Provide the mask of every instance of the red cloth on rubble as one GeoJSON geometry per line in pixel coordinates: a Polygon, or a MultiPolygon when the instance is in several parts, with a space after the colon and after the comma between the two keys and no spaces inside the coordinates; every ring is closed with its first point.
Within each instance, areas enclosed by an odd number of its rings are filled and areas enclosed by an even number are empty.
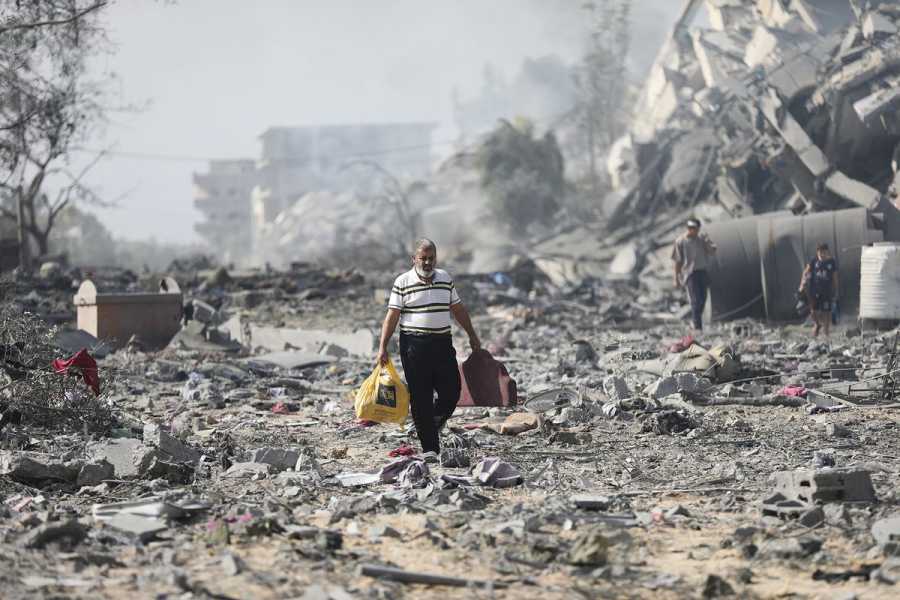
{"type": "Polygon", "coordinates": [[[98,396],[100,392],[100,382],[97,364],[94,358],[83,348],[70,358],[66,360],[56,359],[53,361],[52,365],[56,373],[61,374],[66,374],[72,367],[76,368],[90,389],[98,396]]]}
{"type": "Polygon", "coordinates": [[[412,456],[416,454],[415,449],[409,446],[404,444],[395,449],[390,451],[388,454],[389,457],[412,456]]]}
{"type": "Polygon", "coordinates": [[[680,353],[684,351],[690,347],[695,341],[693,337],[689,335],[682,337],[679,341],[675,342],[668,347],[668,353],[680,353]]]}

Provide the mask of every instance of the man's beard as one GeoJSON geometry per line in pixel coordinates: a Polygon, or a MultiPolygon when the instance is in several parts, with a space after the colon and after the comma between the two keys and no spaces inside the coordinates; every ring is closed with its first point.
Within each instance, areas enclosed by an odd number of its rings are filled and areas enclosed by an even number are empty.
{"type": "Polygon", "coordinates": [[[434,271],[433,269],[426,271],[424,268],[417,264],[415,264],[414,267],[417,274],[420,278],[425,279],[430,279],[433,275],[434,271]]]}

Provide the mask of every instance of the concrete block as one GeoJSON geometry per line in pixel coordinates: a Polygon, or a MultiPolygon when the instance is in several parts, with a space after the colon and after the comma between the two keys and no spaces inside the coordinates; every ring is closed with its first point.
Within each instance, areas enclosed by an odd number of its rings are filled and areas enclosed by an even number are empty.
{"type": "Polygon", "coordinates": [[[160,519],[146,517],[141,515],[123,513],[112,517],[104,521],[106,526],[110,527],[135,539],[144,542],[151,540],[158,534],[169,528],[166,522],[160,519]]]}
{"type": "Polygon", "coordinates": [[[280,471],[294,468],[300,457],[300,453],[295,450],[265,447],[257,449],[252,452],[250,457],[249,462],[254,463],[261,463],[268,464],[276,470],[280,471]]]}
{"type": "Polygon", "coordinates": [[[840,197],[855,203],[865,208],[873,208],[877,203],[881,196],[880,192],[864,183],[851,178],[839,171],[835,171],[826,180],[825,185],[826,189],[840,197]]]}
{"type": "Polygon", "coordinates": [[[170,458],[173,462],[194,463],[198,462],[201,456],[199,452],[188,446],[164,430],[157,424],[148,423],[144,425],[143,440],[146,445],[158,448],[165,458],[170,458]]]}
{"type": "Polygon", "coordinates": [[[654,399],[659,399],[679,392],[678,384],[675,378],[670,376],[667,376],[659,379],[655,382],[647,386],[644,390],[643,394],[654,399]]]}
{"type": "Polygon", "coordinates": [[[201,323],[208,324],[213,324],[217,321],[218,314],[217,310],[207,303],[197,299],[193,299],[191,302],[194,310],[193,319],[201,323]]]}
{"type": "Polygon", "coordinates": [[[2,452],[0,456],[0,475],[4,475],[16,481],[25,482],[33,482],[50,480],[54,481],[75,482],[82,463],[65,463],[45,454],[17,452],[2,452]]]}
{"type": "Polygon", "coordinates": [[[632,394],[624,378],[619,376],[607,376],[603,382],[603,389],[607,396],[612,400],[623,400],[631,398],[632,394]]]}
{"type": "Polygon", "coordinates": [[[116,477],[121,479],[137,477],[145,471],[154,456],[154,449],[144,445],[140,440],[129,438],[122,438],[108,440],[88,446],[88,455],[95,461],[106,461],[113,465],[116,477]]]}
{"type": "Polygon", "coordinates": [[[898,32],[897,26],[889,19],[884,15],[878,12],[871,12],[867,14],[862,23],[862,33],[866,39],[877,39],[891,36],[898,32]]]}
{"type": "Polygon", "coordinates": [[[900,554],[900,515],[896,514],[890,517],[876,521],[872,527],[871,532],[876,542],[885,554],[893,556],[900,554]]]}
{"type": "Polygon", "coordinates": [[[861,470],[847,469],[835,469],[816,471],[804,469],[774,473],[775,491],[790,499],[794,499],[809,504],[835,502],[876,502],[876,497],[869,473],[861,470]]]}
{"type": "Polygon", "coordinates": [[[115,475],[115,469],[113,465],[105,460],[94,463],[88,463],[83,465],[79,472],[75,483],[80,487],[100,485],[104,480],[113,479],[115,475]]]}

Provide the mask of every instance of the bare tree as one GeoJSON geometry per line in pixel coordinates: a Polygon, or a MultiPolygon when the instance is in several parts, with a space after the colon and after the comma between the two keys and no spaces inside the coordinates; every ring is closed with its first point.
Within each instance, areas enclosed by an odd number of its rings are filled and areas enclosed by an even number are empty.
{"type": "Polygon", "coordinates": [[[591,39],[589,48],[575,72],[575,81],[580,97],[580,120],[585,136],[584,142],[588,153],[591,190],[596,194],[598,187],[597,162],[598,150],[607,149],[623,132],[627,117],[625,104],[627,75],[625,61],[630,47],[630,12],[631,0],[597,0],[585,3],[584,7],[591,24],[591,39]]]}
{"type": "Polygon", "coordinates": [[[0,200],[0,218],[14,219],[18,226],[23,266],[29,267],[28,247],[33,239],[42,255],[47,253],[49,235],[60,212],[73,201],[101,202],[83,183],[83,176],[99,160],[99,156],[86,167],[74,173],[68,158],[75,145],[86,136],[102,114],[101,87],[86,76],[86,59],[99,48],[104,35],[97,21],[98,14],[107,4],[106,0],[42,0],[38,2],[24,2],[20,0],[0,0],[0,200]],[[54,194],[47,191],[51,182],[59,188],[54,194]]]}
{"type": "Polygon", "coordinates": [[[399,256],[405,256],[418,236],[418,231],[420,223],[420,214],[414,210],[411,201],[411,196],[427,188],[427,183],[418,180],[405,183],[378,162],[371,160],[354,160],[344,165],[344,169],[359,167],[364,167],[376,172],[381,177],[381,190],[373,195],[371,199],[387,210],[392,210],[402,233],[396,237],[392,251],[397,252],[399,256]]]}

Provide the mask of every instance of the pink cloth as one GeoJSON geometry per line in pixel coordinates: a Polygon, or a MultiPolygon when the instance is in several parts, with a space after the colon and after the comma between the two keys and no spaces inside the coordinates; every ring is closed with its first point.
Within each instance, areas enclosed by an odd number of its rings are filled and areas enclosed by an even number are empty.
{"type": "Polygon", "coordinates": [[[689,335],[682,337],[679,341],[672,344],[668,347],[668,352],[673,353],[680,353],[684,351],[689,348],[695,341],[693,337],[689,335]]]}
{"type": "Polygon", "coordinates": [[[786,386],[779,391],[779,395],[792,397],[805,398],[807,397],[808,390],[804,387],[800,386],[786,386]]]}

